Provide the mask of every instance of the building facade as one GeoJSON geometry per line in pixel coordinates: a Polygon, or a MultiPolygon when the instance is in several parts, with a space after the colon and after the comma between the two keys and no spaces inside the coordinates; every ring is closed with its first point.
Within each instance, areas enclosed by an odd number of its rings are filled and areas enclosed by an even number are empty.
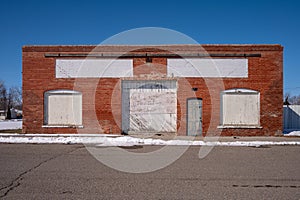
{"type": "Polygon", "coordinates": [[[23,133],[88,133],[129,134],[168,133],[176,135],[231,136],[264,136],[281,134],[283,126],[282,122],[283,70],[283,47],[279,45],[183,45],[135,46],[113,45],[101,46],[23,46],[23,133]]]}

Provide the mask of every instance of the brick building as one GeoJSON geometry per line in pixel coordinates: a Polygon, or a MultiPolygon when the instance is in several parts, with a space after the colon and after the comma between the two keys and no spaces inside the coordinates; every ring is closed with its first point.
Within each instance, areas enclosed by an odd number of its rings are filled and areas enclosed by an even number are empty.
{"type": "Polygon", "coordinates": [[[256,136],[281,134],[282,130],[283,61],[283,47],[279,45],[171,45],[149,46],[126,46],[110,45],[106,46],[23,46],[23,133],[105,133],[110,134],[133,133],[140,134],[157,132],[170,133],[177,135],[217,135],[256,136]]]}

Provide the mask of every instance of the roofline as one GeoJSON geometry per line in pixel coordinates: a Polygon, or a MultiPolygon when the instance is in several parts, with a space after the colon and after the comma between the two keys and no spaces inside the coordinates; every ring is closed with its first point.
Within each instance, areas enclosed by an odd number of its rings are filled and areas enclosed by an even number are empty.
{"type": "Polygon", "coordinates": [[[93,44],[82,44],[62,45],[49,45],[45,44],[43,45],[23,45],[23,47],[55,47],[59,46],[63,47],[67,47],[86,46],[125,46],[277,46],[281,44],[262,44],[264,43],[258,44],[253,44],[249,43],[241,44],[229,44],[231,43],[225,44],[216,44],[210,43],[212,44],[132,44],[134,45],[128,44],[97,44],[99,45],[93,44]]]}
{"type": "Polygon", "coordinates": [[[90,52],[96,49],[96,51],[102,51],[107,52],[105,51],[121,52],[132,51],[144,49],[153,49],[171,51],[199,51],[203,50],[212,51],[283,51],[283,46],[279,44],[167,44],[165,45],[24,45],[22,48],[23,52],[30,52],[34,51],[39,52],[90,52]]]}

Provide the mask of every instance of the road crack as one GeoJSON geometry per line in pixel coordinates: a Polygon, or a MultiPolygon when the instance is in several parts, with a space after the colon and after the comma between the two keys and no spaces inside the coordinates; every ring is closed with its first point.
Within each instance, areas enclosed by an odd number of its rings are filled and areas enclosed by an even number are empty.
{"type": "Polygon", "coordinates": [[[266,184],[264,185],[232,185],[232,187],[237,187],[246,188],[250,187],[255,188],[300,188],[300,186],[294,185],[274,185],[266,184]]]}
{"type": "Polygon", "coordinates": [[[20,174],[8,185],[4,187],[0,188],[0,193],[4,191],[5,191],[4,194],[0,195],[0,198],[2,198],[8,195],[9,193],[10,192],[21,185],[21,181],[22,181],[25,175],[33,171],[38,168],[42,165],[50,161],[60,157],[64,155],[66,155],[74,152],[81,148],[85,148],[83,147],[78,147],[76,148],[71,150],[67,152],[60,154],[57,155],[49,158],[43,161],[29,169],[25,171],[20,174]]]}

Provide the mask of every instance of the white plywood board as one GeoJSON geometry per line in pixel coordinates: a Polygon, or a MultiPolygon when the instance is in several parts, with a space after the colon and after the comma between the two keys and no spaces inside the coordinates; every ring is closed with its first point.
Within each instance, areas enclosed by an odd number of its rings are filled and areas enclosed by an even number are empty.
{"type": "Polygon", "coordinates": [[[176,90],[174,89],[131,89],[130,92],[130,112],[133,113],[176,113],[176,109],[175,111],[174,108],[176,105],[176,90]]]}
{"type": "Polygon", "coordinates": [[[80,95],[60,94],[58,95],[53,94],[48,96],[47,105],[47,124],[52,125],[81,125],[82,123],[82,96],[80,95]]]}
{"type": "Polygon", "coordinates": [[[56,59],[56,78],[102,78],[100,77],[107,78],[129,77],[133,77],[133,63],[132,59],[75,59],[56,59]]]}
{"type": "Polygon", "coordinates": [[[144,114],[145,113],[140,113],[138,114],[131,114],[130,117],[130,131],[133,132],[176,132],[176,118],[177,118],[175,114],[154,113],[150,113],[144,114]]]}
{"type": "Polygon", "coordinates": [[[131,89],[130,92],[130,131],[146,131],[169,132],[176,132],[176,117],[177,113],[176,104],[176,90],[172,89],[131,89]]]}
{"type": "Polygon", "coordinates": [[[177,86],[176,81],[172,80],[166,80],[162,81],[161,80],[157,81],[122,81],[122,130],[126,132],[176,132],[177,124],[177,86]]]}
{"type": "Polygon", "coordinates": [[[259,95],[257,94],[224,94],[222,95],[223,109],[223,125],[259,125],[259,95]]]}
{"type": "Polygon", "coordinates": [[[169,77],[206,77],[211,78],[215,77],[230,78],[248,78],[248,59],[216,59],[194,58],[190,58],[188,59],[167,59],[167,73],[169,77]]]}

